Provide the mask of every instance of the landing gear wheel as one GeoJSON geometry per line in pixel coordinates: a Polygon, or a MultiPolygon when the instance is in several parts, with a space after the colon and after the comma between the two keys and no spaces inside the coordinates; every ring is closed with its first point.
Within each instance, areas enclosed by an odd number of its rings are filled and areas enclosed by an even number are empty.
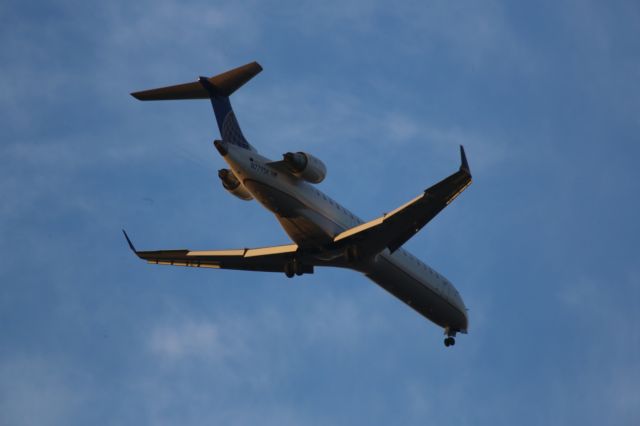
{"type": "Polygon", "coordinates": [[[304,265],[297,259],[293,259],[285,263],[284,268],[285,275],[289,278],[296,276],[294,275],[300,276],[304,274],[304,265]]]}
{"type": "Polygon", "coordinates": [[[452,337],[448,337],[444,339],[444,343],[446,347],[453,346],[455,345],[455,339],[452,337]]]}
{"type": "Polygon", "coordinates": [[[284,268],[285,275],[289,278],[293,278],[296,272],[294,262],[286,262],[284,268]]]}

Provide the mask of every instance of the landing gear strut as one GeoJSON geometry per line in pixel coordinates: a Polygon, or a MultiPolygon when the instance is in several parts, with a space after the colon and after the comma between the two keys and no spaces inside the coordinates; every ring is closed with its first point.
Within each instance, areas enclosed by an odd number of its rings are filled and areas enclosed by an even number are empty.
{"type": "Polygon", "coordinates": [[[360,252],[357,245],[351,245],[346,248],[345,252],[345,256],[348,263],[352,264],[360,261],[360,252]]]}

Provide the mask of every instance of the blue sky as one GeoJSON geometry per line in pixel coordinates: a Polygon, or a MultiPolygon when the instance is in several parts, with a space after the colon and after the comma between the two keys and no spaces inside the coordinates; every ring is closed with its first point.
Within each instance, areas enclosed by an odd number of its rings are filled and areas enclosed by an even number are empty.
{"type": "Polygon", "coordinates": [[[632,1],[451,2],[447,1],[204,2],[192,1],[63,1],[7,1],[0,3],[0,242],[0,424],[12,425],[156,424],[297,425],[397,424],[520,425],[636,425],[640,420],[640,254],[638,250],[640,95],[640,5],[632,1]],[[224,165],[210,142],[219,136],[207,102],[139,103],[127,93],[215,74],[257,59],[265,71],[234,95],[233,104],[245,134],[261,152],[274,158],[288,150],[306,150],[323,158],[330,172],[320,188],[367,220],[406,201],[458,167],[457,144],[465,144],[474,177],[473,185],[406,246],[456,284],[470,310],[470,331],[453,349],[443,347],[441,330],[356,273],[330,269],[289,281],[284,275],[153,267],[135,259],[127,248],[119,229],[126,227],[139,248],[215,249],[287,243],[287,237],[269,212],[226,194],[215,173],[224,165]]]}

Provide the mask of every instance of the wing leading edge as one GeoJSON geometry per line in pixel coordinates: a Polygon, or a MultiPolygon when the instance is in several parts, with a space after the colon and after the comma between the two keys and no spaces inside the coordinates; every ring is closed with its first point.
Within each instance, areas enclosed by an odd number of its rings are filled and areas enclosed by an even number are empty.
{"type": "MultiPolygon", "coordinates": [[[[202,268],[228,269],[237,270],[273,272],[284,272],[287,264],[293,260],[298,249],[296,244],[256,248],[250,248],[223,250],[196,251],[185,249],[174,250],[140,251],[136,250],[126,232],[122,230],[132,251],[140,258],[152,264],[195,267],[202,268]]],[[[301,272],[313,273],[313,265],[304,265],[301,272]]]]}
{"type": "Polygon", "coordinates": [[[396,250],[417,233],[471,184],[472,180],[469,166],[463,146],[460,146],[461,164],[458,171],[427,189],[422,194],[391,212],[373,220],[347,230],[337,235],[334,239],[334,243],[349,246],[354,245],[359,247],[361,253],[374,254],[387,248],[392,252],[396,250]]]}

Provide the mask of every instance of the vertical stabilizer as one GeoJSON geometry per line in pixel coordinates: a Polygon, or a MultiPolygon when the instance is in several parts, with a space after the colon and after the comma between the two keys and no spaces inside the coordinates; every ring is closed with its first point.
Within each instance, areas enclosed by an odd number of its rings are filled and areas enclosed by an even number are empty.
{"type": "Polygon", "coordinates": [[[200,77],[199,82],[209,95],[216,119],[217,124],[223,141],[255,152],[255,150],[247,141],[244,136],[238,123],[231,105],[229,97],[225,95],[205,77],[200,77]]]}

